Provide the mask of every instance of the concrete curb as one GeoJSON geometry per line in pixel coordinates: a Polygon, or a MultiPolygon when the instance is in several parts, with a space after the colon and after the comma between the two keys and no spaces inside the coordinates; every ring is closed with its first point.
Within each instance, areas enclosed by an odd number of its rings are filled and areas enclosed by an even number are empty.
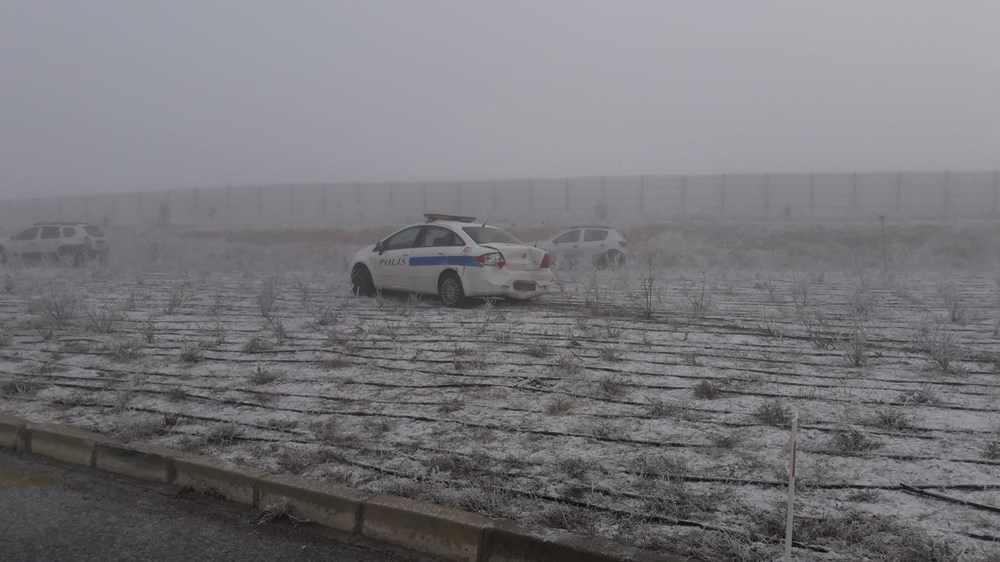
{"type": "Polygon", "coordinates": [[[0,448],[24,451],[64,462],[82,465],[143,480],[190,488],[200,492],[216,494],[228,500],[262,509],[282,509],[295,516],[337,531],[359,535],[417,552],[459,562],[601,562],[624,561],[647,562],[680,562],[691,559],[654,553],[601,540],[589,539],[563,531],[530,529],[510,521],[493,519],[456,509],[388,495],[377,495],[333,484],[312,481],[292,476],[272,475],[230,463],[150,444],[123,444],[96,433],[56,424],[35,423],[0,412],[0,448]]]}

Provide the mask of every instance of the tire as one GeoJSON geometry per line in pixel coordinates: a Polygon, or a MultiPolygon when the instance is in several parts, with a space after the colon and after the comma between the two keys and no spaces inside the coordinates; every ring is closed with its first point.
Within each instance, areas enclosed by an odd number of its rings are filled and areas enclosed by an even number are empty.
{"type": "Polygon", "coordinates": [[[372,296],[375,292],[375,288],[373,280],[369,270],[363,265],[356,265],[352,270],[351,275],[352,291],[359,296],[372,296]]]}
{"type": "Polygon", "coordinates": [[[438,287],[438,292],[442,303],[449,307],[462,307],[466,302],[466,298],[461,280],[455,272],[446,272],[439,278],[438,287]]]}

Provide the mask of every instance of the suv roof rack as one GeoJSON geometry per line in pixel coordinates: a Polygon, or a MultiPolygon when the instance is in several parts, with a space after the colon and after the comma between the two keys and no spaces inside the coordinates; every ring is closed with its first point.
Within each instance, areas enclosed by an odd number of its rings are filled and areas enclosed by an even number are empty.
{"type": "Polygon", "coordinates": [[[605,225],[596,225],[590,224],[592,225],[577,225],[568,227],[568,229],[588,229],[586,228],[595,229],[602,229],[613,230],[613,227],[605,225]]]}
{"type": "Polygon", "coordinates": [[[476,221],[475,217],[453,215],[436,213],[426,213],[423,215],[427,220],[427,222],[433,222],[437,220],[446,220],[467,223],[471,223],[476,221]]]}

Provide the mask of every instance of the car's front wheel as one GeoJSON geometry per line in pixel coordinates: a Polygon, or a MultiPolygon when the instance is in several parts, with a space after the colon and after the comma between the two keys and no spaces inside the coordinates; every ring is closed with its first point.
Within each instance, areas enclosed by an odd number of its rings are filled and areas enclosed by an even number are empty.
{"type": "Polygon", "coordinates": [[[443,304],[450,307],[460,307],[465,303],[466,298],[461,280],[458,275],[452,272],[447,272],[439,278],[438,289],[440,298],[443,304]]]}
{"type": "Polygon", "coordinates": [[[372,296],[375,292],[375,286],[370,272],[366,266],[358,264],[352,270],[351,275],[352,289],[355,294],[361,296],[372,296]]]}

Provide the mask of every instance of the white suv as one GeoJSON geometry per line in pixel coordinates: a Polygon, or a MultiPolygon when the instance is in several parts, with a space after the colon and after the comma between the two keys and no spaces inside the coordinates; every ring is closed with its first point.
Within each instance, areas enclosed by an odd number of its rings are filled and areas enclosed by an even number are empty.
{"type": "Polygon", "coordinates": [[[607,226],[585,225],[571,227],[558,233],[549,239],[541,241],[537,245],[555,256],[555,261],[560,264],[587,263],[599,268],[617,268],[624,264],[626,257],[626,248],[628,244],[624,237],[614,229],[607,226]]]}
{"type": "Polygon", "coordinates": [[[75,265],[81,265],[89,259],[96,259],[104,262],[109,254],[109,248],[104,232],[97,226],[85,223],[37,223],[31,227],[25,229],[6,239],[0,240],[0,260],[5,262],[10,258],[16,257],[25,260],[36,260],[48,258],[75,265]]]}

